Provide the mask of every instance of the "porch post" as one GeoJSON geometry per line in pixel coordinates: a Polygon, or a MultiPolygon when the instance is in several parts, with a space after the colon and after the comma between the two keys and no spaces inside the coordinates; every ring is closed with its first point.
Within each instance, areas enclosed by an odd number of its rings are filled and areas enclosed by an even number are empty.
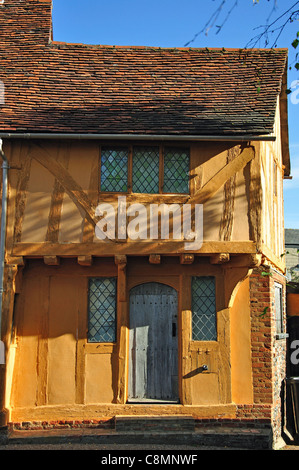
{"type": "Polygon", "coordinates": [[[117,256],[114,258],[118,268],[117,297],[117,342],[118,360],[117,383],[117,395],[116,401],[120,404],[125,404],[127,393],[127,360],[128,326],[128,313],[127,290],[127,283],[126,268],[127,260],[126,256],[117,256]]]}
{"type": "Polygon", "coordinates": [[[18,265],[7,265],[5,269],[4,278],[5,289],[3,293],[2,314],[2,340],[5,346],[5,364],[0,364],[0,427],[4,427],[7,426],[9,410],[6,407],[6,393],[7,371],[7,364],[9,360],[9,351],[11,336],[12,322],[14,305],[15,287],[15,281],[18,270],[18,265]]]}

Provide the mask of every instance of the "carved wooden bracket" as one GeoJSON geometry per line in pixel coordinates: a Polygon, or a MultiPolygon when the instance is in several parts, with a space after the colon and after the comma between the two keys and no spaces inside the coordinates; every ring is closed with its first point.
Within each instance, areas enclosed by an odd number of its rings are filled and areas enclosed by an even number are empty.
{"type": "Polygon", "coordinates": [[[152,264],[160,264],[161,262],[161,255],[157,254],[151,254],[149,257],[149,263],[152,264]]]}
{"type": "Polygon", "coordinates": [[[84,266],[91,266],[93,261],[93,260],[92,256],[88,255],[81,255],[83,256],[78,256],[77,260],[79,265],[84,266]]]}
{"type": "Polygon", "coordinates": [[[192,264],[194,261],[194,254],[181,254],[180,257],[180,264],[192,264]]]}
{"type": "Polygon", "coordinates": [[[230,254],[226,253],[221,253],[214,255],[210,257],[210,260],[211,264],[221,264],[229,262],[230,258],[230,254]]]}
{"type": "Polygon", "coordinates": [[[127,256],[125,255],[115,255],[114,260],[115,260],[115,264],[118,265],[122,265],[126,266],[127,262],[127,256]]]}
{"type": "Polygon", "coordinates": [[[56,256],[44,256],[44,262],[46,265],[53,266],[58,266],[60,263],[60,258],[56,256]]]}

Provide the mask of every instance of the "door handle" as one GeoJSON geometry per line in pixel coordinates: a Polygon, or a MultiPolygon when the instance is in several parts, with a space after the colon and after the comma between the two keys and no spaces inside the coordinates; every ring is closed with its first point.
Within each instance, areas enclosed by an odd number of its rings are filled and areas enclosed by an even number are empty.
{"type": "Polygon", "coordinates": [[[176,337],[176,323],[172,323],[172,337],[176,337]]]}

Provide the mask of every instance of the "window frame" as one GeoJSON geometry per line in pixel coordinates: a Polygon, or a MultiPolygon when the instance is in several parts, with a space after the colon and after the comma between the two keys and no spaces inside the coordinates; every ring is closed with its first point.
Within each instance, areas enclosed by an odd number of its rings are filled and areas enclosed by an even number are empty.
{"type": "Polygon", "coordinates": [[[87,293],[87,326],[86,343],[89,345],[113,345],[117,343],[118,339],[118,281],[118,276],[88,276],[87,293]],[[114,323],[114,341],[92,341],[89,335],[90,329],[90,283],[92,279],[97,279],[101,280],[112,279],[115,281],[115,302],[114,323]]]}
{"type": "Polygon", "coordinates": [[[217,306],[217,277],[214,275],[195,275],[191,276],[191,341],[196,343],[197,342],[209,342],[214,343],[218,342],[218,329],[217,306]],[[194,302],[193,285],[193,280],[198,278],[212,278],[214,283],[214,303],[215,311],[213,316],[215,328],[215,335],[214,339],[209,339],[205,338],[203,339],[199,339],[194,337],[194,326],[193,328],[194,320],[194,305],[193,300],[194,302]]]}
{"type": "Polygon", "coordinates": [[[182,144],[183,143],[167,144],[156,144],[144,142],[142,143],[135,143],[128,145],[121,143],[114,144],[116,143],[101,144],[99,150],[99,194],[104,195],[145,195],[151,196],[158,195],[170,195],[179,196],[190,195],[191,171],[191,156],[190,147],[182,144]],[[133,150],[138,147],[143,148],[157,148],[159,151],[159,191],[156,193],[145,193],[133,192],[133,150]],[[102,181],[102,150],[106,148],[113,150],[123,150],[126,148],[128,152],[127,183],[127,191],[122,192],[118,191],[106,191],[101,189],[102,181]],[[189,161],[188,176],[188,193],[170,192],[163,192],[164,180],[164,159],[167,149],[176,151],[181,150],[185,150],[188,154],[189,161]]]}

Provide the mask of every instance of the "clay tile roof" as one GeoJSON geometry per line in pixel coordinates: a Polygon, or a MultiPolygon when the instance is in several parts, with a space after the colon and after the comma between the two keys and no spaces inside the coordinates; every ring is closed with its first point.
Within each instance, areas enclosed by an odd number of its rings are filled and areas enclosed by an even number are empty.
{"type": "Polygon", "coordinates": [[[213,49],[94,46],[49,42],[51,23],[51,3],[47,0],[6,0],[0,14],[6,13],[6,34],[0,33],[0,78],[5,88],[5,103],[0,104],[0,131],[72,133],[203,135],[263,135],[272,133],[278,97],[282,88],[282,78],[286,68],[287,49],[265,50],[213,49]],[[25,16],[18,16],[16,8],[20,4],[27,8],[25,16]],[[9,26],[9,20],[14,23],[9,26]]]}

